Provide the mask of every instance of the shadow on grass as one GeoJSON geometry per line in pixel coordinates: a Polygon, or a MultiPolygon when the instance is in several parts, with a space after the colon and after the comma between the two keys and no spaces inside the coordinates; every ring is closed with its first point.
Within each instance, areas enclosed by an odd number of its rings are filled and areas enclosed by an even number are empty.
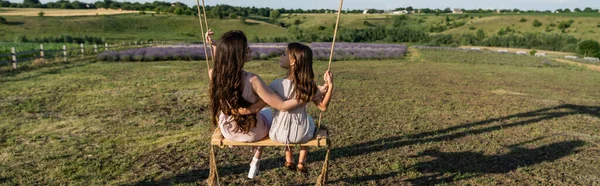
{"type": "Polygon", "coordinates": [[[14,22],[6,22],[6,25],[15,26],[22,25],[25,23],[23,22],[16,21],[14,22]]]}
{"type": "MultiPolygon", "coordinates": [[[[526,167],[538,164],[544,162],[551,162],[561,158],[578,152],[576,148],[580,147],[585,145],[585,141],[577,140],[571,141],[554,143],[536,148],[530,149],[514,146],[509,147],[513,150],[506,154],[489,156],[476,152],[441,152],[437,150],[429,150],[419,153],[419,156],[428,156],[436,158],[430,161],[417,163],[413,167],[418,171],[426,175],[419,178],[404,180],[416,185],[431,185],[445,183],[449,183],[460,180],[472,178],[476,175],[487,174],[504,174],[522,167],[526,167]]],[[[369,181],[374,181],[386,179],[403,173],[401,171],[377,175],[373,175],[351,178],[337,180],[329,183],[345,182],[350,183],[357,183],[369,181]]]]}
{"type": "MultiPolygon", "coordinates": [[[[432,184],[456,181],[460,173],[504,173],[515,170],[519,167],[524,167],[555,160],[574,153],[575,148],[585,145],[585,141],[569,141],[556,143],[532,149],[528,149],[515,146],[511,146],[511,152],[507,154],[487,156],[477,152],[467,152],[447,153],[434,150],[429,150],[419,153],[420,156],[429,156],[436,157],[434,161],[420,162],[413,166],[416,170],[426,173],[439,173],[406,181],[416,184],[432,184]],[[454,176],[439,178],[442,173],[454,173],[454,176]]],[[[403,146],[452,140],[471,135],[476,135],[508,128],[523,126],[543,121],[566,116],[584,114],[600,118],[600,106],[585,106],[566,104],[555,107],[548,108],[470,123],[434,131],[402,136],[396,136],[332,149],[330,161],[338,159],[363,155],[398,148],[403,146]],[[498,124],[497,122],[518,118],[525,120],[510,123],[498,124]],[[472,127],[480,127],[475,129],[472,127]]],[[[207,178],[209,169],[195,170],[162,180],[136,183],[135,185],[159,185],[171,183],[195,183],[202,182],[207,178]]],[[[377,180],[381,180],[396,176],[403,172],[395,172],[379,175],[373,175],[329,181],[328,183],[336,183],[340,182],[355,183],[377,180]]],[[[238,164],[218,167],[220,175],[242,174],[247,172],[248,164],[238,164]]],[[[283,158],[271,158],[261,160],[261,170],[268,170],[280,167],[283,163],[283,158]]],[[[310,153],[312,154],[308,162],[323,161],[326,150],[322,149],[310,153]]],[[[463,175],[460,179],[466,179],[463,175]]]]}

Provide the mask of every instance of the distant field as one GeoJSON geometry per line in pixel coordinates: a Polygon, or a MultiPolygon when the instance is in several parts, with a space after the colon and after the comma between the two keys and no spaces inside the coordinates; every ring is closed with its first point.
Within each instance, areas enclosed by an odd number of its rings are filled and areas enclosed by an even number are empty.
{"type": "Polygon", "coordinates": [[[566,33],[574,36],[577,38],[599,40],[600,36],[600,19],[597,17],[576,17],[558,16],[560,15],[552,16],[548,15],[544,16],[532,15],[514,15],[508,16],[495,16],[479,18],[468,21],[466,25],[464,26],[446,31],[444,33],[456,34],[469,33],[475,33],[478,29],[482,29],[489,35],[497,33],[501,29],[508,27],[521,32],[546,33],[561,33],[561,30],[557,27],[560,22],[572,20],[574,21],[570,28],[566,29],[566,33]],[[533,23],[536,19],[542,23],[543,25],[539,27],[534,27],[533,23]],[[555,26],[550,26],[550,32],[546,32],[546,27],[552,24],[555,26]],[[525,22],[520,22],[521,17],[528,20],[525,22]],[[469,28],[474,26],[474,30],[469,28]]]}
{"type": "MultiPolygon", "coordinates": [[[[17,36],[22,35],[32,38],[46,36],[57,36],[63,34],[78,36],[84,35],[104,38],[113,42],[124,41],[147,40],[162,40],[194,42],[201,41],[202,35],[198,21],[198,17],[194,16],[177,16],[128,14],[130,15],[88,16],[58,17],[38,17],[16,16],[7,16],[8,25],[0,25],[0,40],[9,41],[14,41],[17,36]]],[[[266,37],[283,36],[287,35],[286,30],[278,26],[264,23],[249,23],[245,24],[238,20],[216,20],[210,19],[209,26],[219,35],[229,30],[236,29],[243,30],[249,38],[257,37],[266,37]]]]}
{"type": "MultiPolygon", "coordinates": [[[[45,9],[0,9],[0,14],[7,18],[8,25],[0,25],[0,41],[10,42],[20,35],[24,35],[31,38],[64,34],[75,35],[86,35],[105,38],[111,41],[158,40],[168,40],[186,42],[196,42],[202,40],[197,16],[150,15],[152,14],[141,15],[135,12],[111,10],[67,10],[45,9]],[[40,11],[45,11],[46,17],[40,17],[36,15],[40,11]],[[127,13],[123,15],[103,15],[102,11],[108,14],[127,13]],[[71,16],[69,17],[51,17],[53,16],[71,16]]],[[[561,33],[557,26],[560,22],[572,20],[574,21],[570,28],[566,29],[565,33],[578,38],[599,40],[600,36],[600,14],[590,13],[574,13],[570,14],[470,14],[466,18],[456,14],[425,15],[423,14],[409,15],[403,26],[423,31],[430,32],[430,27],[438,25],[446,25],[446,15],[454,22],[464,22],[465,25],[447,29],[441,33],[459,35],[465,33],[474,33],[479,29],[484,30],[488,36],[494,35],[501,29],[509,27],[519,33],[561,33]],[[544,25],[536,28],[531,24],[537,19],[544,25]],[[527,22],[520,22],[520,18],[526,18],[527,22]]],[[[243,30],[251,40],[256,38],[291,37],[296,33],[290,29],[295,25],[309,32],[315,32],[332,33],[336,17],[335,13],[327,14],[283,14],[281,18],[274,21],[264,17],[256,16],[249,16],[244,24],[240,19],[209,19],[210,27],[219,34],[232,29],[243,30]],[[285,28],[278,23],[282,23],[291,27],[285,28]]],[[[340,28],[355,28],[360,29],[380,26],[385,27],[393,27],[394,19],[399,15],[368,14],[343,14],[340,20],[340,28]]]]}
{"type": "Polygon", "coordinates": [[[137,13],[138,11],[121,10],[103,9],[79,10],[54,9],[48,9],[26,8],[2,8],[0,11],[0,16],[38,16],[38,12],[44,12],[44,16],[61,16],[59,17],[68,16],[82,16],[103,15],[127,14],[130,13],[137,13]]]}

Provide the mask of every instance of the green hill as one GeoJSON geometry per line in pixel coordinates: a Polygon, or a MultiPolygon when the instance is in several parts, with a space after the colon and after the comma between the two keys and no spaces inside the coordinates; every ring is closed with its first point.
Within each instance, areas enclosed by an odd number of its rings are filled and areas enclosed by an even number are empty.
{"type": "MultiPolygon", "coordinates": [[[[110,42],[142,40],[165,40],[191,42],[200,40],[201,36],[197,16],[177,16],[145,14],[124,14],[126,15],[59,17],[45,17],[5,16],[9,23],[0,26],[0,41],[12,42],[19,36],[24,35],[28,38],[35,38],[65,34],[74,36],[83,35],[104,38],[110,42]]],[[[480,29],[484,30],[488,36],[494,35],[500,30],[508,27],[517,33],[563,33],[559,27],[560,23],[572,21],[569,28],[564,29],[564,33],[583,39],[595,39],[600,38],[600,14],[588,13],[560,14],[442,14],[438,16],[430,14],[407,15],[407,19],[403,20],[401,26],[432,33],[454,34],[473,33],[480,29]],[[538,20],[543,24],[538,27],[533,26],[533,20],[538,20]],[[441,29],[431,29],[437,26],[441,29]],[[522,17],[527,21],[521,22],[522,17]]],[[[250,16],[244,23],[239,19],[210,19],[209,24],[218,34],[233,29],[243,30],[251,40],[257,37],[262,38],[285,37],[293,36],[295,31],[290,29],[301,29],[307,32],[313,32],[332,33],[335,22],[336,14],[330,13],[328,14],[286,14],[275,20],[258,16],[250,16]]],[[[360,29],[376,27],[386,27],[390,28],[396,26],[398,15],[368,14],[343,14],[339,24],[343,28],[353,28],[360,29]]]]}
{"type": "MultiPolygon", "coordinates": [[[[24,35],[29,38],[37,38],[47,36],[55,36],[63,34],[75,36],[80,35],[84,35],[104,38],[110,41],[155,40],[163,40],[196,41],[201,40],[202,35],[199,26],[198,17],[192,16],[167,16],[161,15],[153,16],[149,14],[144,15],[134,14],[127,15],[95,16],[65,17],[35,17],[13,16],[5,16],[8,21],[7,25],[0,25],[0,40],[9,42],[14,41],[17,36],[24,35]]],[[[250,38],[257,36],[262,37],[286,36],[286,32],[284,28],[270,24],[260,23],[243,23],[239,20],[209,20],[209,25],[217,34],[233,29],[243,30],[250,38]]]]}

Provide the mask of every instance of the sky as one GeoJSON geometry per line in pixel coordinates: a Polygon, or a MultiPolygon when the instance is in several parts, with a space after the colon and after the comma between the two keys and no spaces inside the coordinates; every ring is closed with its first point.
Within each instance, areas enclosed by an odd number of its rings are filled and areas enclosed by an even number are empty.
{"type": "MultiPolygon", "coordinates": [[[[382,9],[394,9],[398,7],[404,7],[411,6],[415,8],[438,8],[443,9],[447,7],[453,8],[476,9],[480,8],[485,9],[512,9],[516,8],[524,10],[555,10],[559,8],[570,8],[571,10],[578,7],[582,9],[586,7],[591,7],[595,9],[600,9],[600,0],[450,0],[419,0],[415,1],[401,0],[344,0],[344,9],[363,9],[367,8],[382,9]]],[[[206,5],[226,4],[236,6],[247,6],[295,9],[299,8],[306,9],[319,9],[323,8],[330,9],[337,9],[339,5],[339,0],[205,0],[206,5]]],[[[181,2],[191,6],[196,4],[196,0],[179,0],[181,2]]],[[[130,2],[151,2],[155,0],[127,0],[130,2]]],[[[81,2],[94,2],[99,0],[78,0],[81,2]]],[[[178,0],[160,0],[158,1],[177,2],[178,0]]],[[[57,0],[40,0],[44,3],[57,0]]],[[[21,0],[9,0],[12,2],[21,2],[21,0]]],[[[119,2],[124,0],[115,0],[119,2]]]]}

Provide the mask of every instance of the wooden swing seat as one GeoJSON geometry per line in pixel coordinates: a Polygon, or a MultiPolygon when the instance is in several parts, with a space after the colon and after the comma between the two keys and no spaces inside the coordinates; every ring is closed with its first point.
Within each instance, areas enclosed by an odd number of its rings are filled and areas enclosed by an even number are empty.
{"type": "MultiPolygon", "coordinates": [[[[258,141],[254,142],[238,142],[229,140],[224,138],[219,128],[216,128],[212,134],[211,145],[218,146],[286,146],[286,144],[278,142],[271,140],[268,136],[258,141]]],[[[326,129],[319,128],[317,132],[315,137],[311,140],[305,143],[295,144],[287,144],[291,146],[314,147],[323,147],[329,145],[327,141],[328,137],[328,133],[326,129]]]]}

